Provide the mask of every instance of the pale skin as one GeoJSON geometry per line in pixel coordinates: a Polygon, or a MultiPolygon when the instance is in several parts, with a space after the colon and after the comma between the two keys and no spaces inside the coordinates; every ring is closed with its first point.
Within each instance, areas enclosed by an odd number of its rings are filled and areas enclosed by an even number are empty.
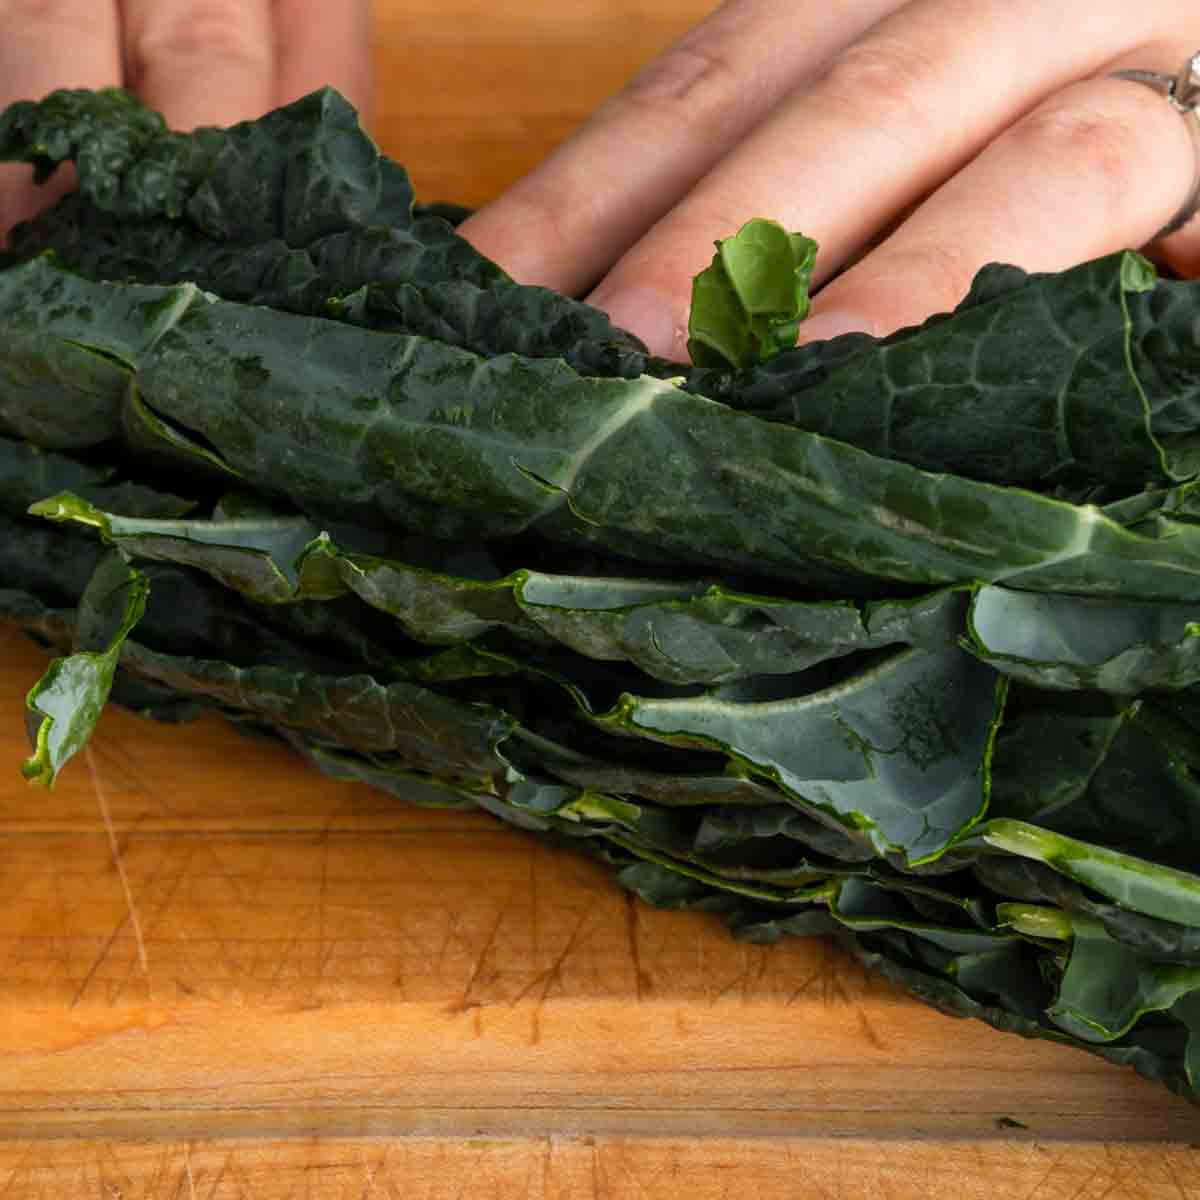
{"type": "MultiPolygon", "coordinates": [[[[1182,275],[1200,275],[1200,219],[1156,240],[1191,192],[1198,168],[1186,118],[1148,87],[1107,76],[1129,66],[1173,74],[1200,46],[1194,0],[850,0],[830,6],[801,0],[728,0],[610,101],[566,144],[463,226],[463,234],[520,280],[587,296],[660,353],[682,359],[691,278],[710,259],[712,243],[754,216],[770,216],[820,242],[813,313],[801,331],[809,340],[859,328],[880,335],[954,305],[984,262],[1005,260],[1032,270],[1057,270],[1122,247],[1141,247],[1182,275]]],[[[129,85],[179,128],[232,122],[331,82],[365,110],[370,99],[369,3],[362,0],[0,0],[0,105],[62,86],[129,85]]],[[[38,206],[21,176],[0,173],[0,230],[38,206]]]]}

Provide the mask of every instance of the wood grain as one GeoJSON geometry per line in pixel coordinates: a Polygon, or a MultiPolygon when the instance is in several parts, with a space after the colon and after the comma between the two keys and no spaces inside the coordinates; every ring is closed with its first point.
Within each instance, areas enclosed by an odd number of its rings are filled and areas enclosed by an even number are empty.
{"type": "MultiPolygon", "coordinates": [[[[108,711],[87,759],[77,759],[52,793],[25,787],[16,770],[26,751],[21,699],[45,663],[38,649],[0,628],[0,1195],[15,1197],[637,1197],[822,1196],[1189,1197],[1197,1194],[1197,1111],[1133,1075],[1062,1047],[1028,1043],[917,1005],[817,940],[763,948],[735,943],[709,918],[652,911],[620,892],[594,863],[545,848],[479,814],[409,808],[360,786],[321,779],[277,746],[247,740],[214,719],[171,729],[108,711]]],[[[484,6],[464,0],[376,3],[380,94],[376,136],[412,169],[422,198],[483,203],[556,144],[646,59],[713,7],[698,0],[600,0],[484,6]]]]}
{"type": "Polygon", "coordinates": [[[421,0],[376,0],[377,98],[375,134],[382,147],[407,166],[422,201],[445,200],[476,206],[490,200],[575,130],[599,104],[620,88],[638,69],[718,5],[712,0],[578,0],[566,5],[529,0],[503,5],[485,5],[476,0],[452,0],[444,4],[421,0]]]}
{"type": "Polygon", "coordinates": [[[0,1194],[46,1200],[80,1197],[129,1200],[161,1196],[173,1200],[488,1200],[638,1200],[685,1195],[691,1200],[765,1200],[946,1197],[960,1200],[1193,1200],[1200,1195],[1195,1152],[1164,1145],[972,1142],[949,1142],[932,1149],[928,1142],[843,1139],[628,1138],[549,1136],[525,1139],[308,1139],[237,1138],[215,1142],[65,1140],[33,1146],[0,1142],[0,1194]]]}

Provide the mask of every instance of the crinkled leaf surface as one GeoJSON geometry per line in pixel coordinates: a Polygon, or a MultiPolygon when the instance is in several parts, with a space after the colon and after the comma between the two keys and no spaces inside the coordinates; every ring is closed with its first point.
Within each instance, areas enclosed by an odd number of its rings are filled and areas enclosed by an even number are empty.
{"type": "Polygon", "coordinates": [[[0,158],[35,162],[43,177],[59,162],[76,162],[81,190],[12,235],[14,250],[21,259],[52,250],[61,262],[93,278],[132,279],[156,283],[189,281],[224,297],[419,334],[487,353],[563,356],[579,367],[602,374],[637,375],[645,359],[644,347],[631,335],[614,328],[601,311],[543,288],[518,286],[436,215],[413,212],[411,186],[403,168],[381,155],[343,96],[326,87],[264,116],[226,129],[203,128],[187,134],[171,132],[130,94],[113,90],[56,92],[39,102],[14,105],[0,119],[0,158]]]}
{"type": "Polygon", "coordinates": [[[732,405],[931,470],[952,471],[972,478],[1038,487],[1078,477],[1138,487],[1155,479],[1185,478],[1197,470],[1196,436],[1200,404],[1194,282],[1156,281],[1149,262],[1125,251],[1052,275],[1031,275],[999,264],[984,268],[958,309],[879,340],[856,334],[786,352],[763,366],[733,374],[693,372],[686,385],[732,405]]]}
{"type": "Polygon", "coordinates": [[[55,91],[41,101],[12,104],[0,116],[0,160],[31,162],[43,180],[62,162],[75,162],[82,194],[98,208],[137,221],[160,216],[184,219],[212,238],[253,243],[275,235],[300,245],[321,233],[362,225],[407,225],[413,196],[404,170],[382,156],[360,129],[354,108],[334,90],[325,88],[255,120],[220,129],[205,127],[190,135],[169,131],[160,116],[120,89],[55,91]]]}
{"type": "MultiPolygon", "coordinates": [[[[582,379],[562,363],[504,357],[487,360],[436,343],[223,302],[190,302],[141,354],[126,344],[123,353],[137,356],[136,386],[146,406],[208,446],[251,484],[313,513],[338,512],[368,523],[398,524],[444,538],[511,536],[526,530],[666,561],[805,578],[819,588],[853,588],[855,579],[929,584],[1008,580],[1026,588],[1157,599],[1182,599],[1193,594],[1200,565],[1200,528],[1180,520],[1153,536],[1124,529],[1091,505],[1078,506],[957,477],[929,474],[802,431],[769,425],[658,380],[582,379]]],[[[78,304],[90,289],[97,313],[113,284],[72,281],[78,304]]],[[[116,354],[125,336],[104,327],[103,350],[116,354]]]]}

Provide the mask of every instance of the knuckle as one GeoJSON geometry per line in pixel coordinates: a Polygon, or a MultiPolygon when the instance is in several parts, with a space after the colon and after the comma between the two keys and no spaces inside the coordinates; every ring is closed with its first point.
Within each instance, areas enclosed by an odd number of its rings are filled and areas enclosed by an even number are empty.
{"type": "Polygon", "coordinates": [[[28,37],[32,31],[67,30],[76,35],[81,31],[105,26],[101,7],[73,0],[0,0],[0,28],[28,37]]]}
{"type": "Polygon", "coordinates": [[[1075,167],[1088,178],[1096,202],[1110,215],[1120,214],[1127,206],[1146,149],[1146,127],[1123,115],[1098,108],[1084,86],[1066,89],[1019,120],[1006,135],[1019,153],[1036,162],[1051,162],[1070,168],[1075,167]]]}
{"type": "Polygon", "coordinates": [[[42,24],[58,23],[71,12],[73,6],[60,0],[0,0],[0,17],[5,27],[18,27],[17,22],[27,21],[42,24]]]}
{"type": "Polygon", "coordinates": [[[536,247],[538,256],[549,261],[561,261],[572,245],[571,230],[568,225],[572,214],[578,215],[579,211],[561,189],[544,187],[532,175],[510,190],[504,201],[503,239],[514,246],[536,247]]]}
{"type": "Polygon", "coordinates": [[[255,24],[247,20],[244,7],[234,3],[220,3],[211,1],[207,3],[187,6],[185,18],[165,19],[160,10],[154,9],[144,25],[132,39],[131,53],[136,70],[143,70],[150,64],[166,62],[218,61],[241,65],[257,70],[269,69],[272,49],[257,36],[255,24]]]}
{"type": "Polygon", "coordinates": [[[642,68],[633,78],[618,98],[620,102],[691,123],[711,123],[740,106],[745,84],[733,60],[714,40],[706,37],[693,37],[680,43],[642,68]]]}
{"type": "Polygon", "coordinates": [[[934,91],[928,86],[932,68],[930,63],[905,42],[877,36],[852,44],[832,59],[815,86],[827,96],[833,108],[847,111],[866,124],[884,124],[897,129],[920,131],[930,126],[932,118],[927,97],[934,91]]]}

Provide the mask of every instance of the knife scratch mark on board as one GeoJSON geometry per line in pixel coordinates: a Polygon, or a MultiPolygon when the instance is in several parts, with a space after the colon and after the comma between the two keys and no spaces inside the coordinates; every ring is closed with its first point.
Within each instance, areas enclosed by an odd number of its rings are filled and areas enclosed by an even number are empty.
{"type": "Polygon", "coordinates": [[[113,945],[128,921],[127,914],[117,925],[84,975],[69,1006],[74,1008],[80,1003],[98,969],[106,959],[113,945]]]}
{"type": "Polygon", "coordinates": [[[822,942],[813,944],[813,948],[817,953],[817,960],[805,976],[796,983],[784,1001],[788,1006],[806,1000],[817,1001],[825,1008],[841,1007],[854,1002],[852,991],[861,992],[861,973],[854,970],[855,964],[835,946],[822,942]]]}
{"type": "Polygon", "coordinates": [[[190,1148],[190,1143],[184,1142],[183,1153],[186,1176],[188,1184],[189,1200],[196,1200],[196,1188],[191,1161],[190,1148]]]}
{"type": "Polygon", "coordinates": [[[732,992],[735,988],[740,991],[742,1003],[749,1003],[753,1000],[755,992],[762,984],[768,964],[764,947],[745,946],[743,950],[743,969],[740,975],[723,991],[732,992]]]}
{"type": "Polygon", "coordinates": [[[797,1003],[815,987],[819,987],[822,981],[822,971],[818,969],[810,972],[802,979],[796,983],[785,1000],[785,1005],[791,1005],[797,1003]]]}
{"type": "Polygon", "coordinates": [[[864,1008],[858,1007],[856,1011],[859,1026],[865,1040],[874,1048],[880,1050],[886,1050],[886,1045],[883,1039],[875,1028],[864,1008]]]}
{"type": "Polygon", "coordinates": [[[552,985],[563,985],[562,972],[564,966],[579,944],[588,919],[585,912],[580,917],[563,949],[551,965],[532,979],[511,1001],[513,1007],[535,990],[539,991],[531,1015],[530,1045],[538,1045],[541,1041],[541,1011],[549,996],[552,985]]]}
{"type": "Polygon", "coordinates": [[[93,787],[107,833],[115,868],[121,883],[136,944],[139,963],[144,976],[149,976],[148,962],[141,925],[108,806],[107,799],[90,745],[85,745],[84,752],[93,787]]]}
{"type": "Polygon", "coordinates": [[[314,968],[317,985],[323,982],[333,956],[334,945],[329,936],[327,924],[328,910],[329,882],[330,832],[326,826],[318,835],[318,844],[320,848],[320,863],[317,889],[315,922],[316,942],[314,949],[314,968]]]}
{"type": "Polygon", "coordinates": [[[482,1003],[473,997],[472,993],[479,978],[484,963],[496,942],[505,914],[505,907],[498,908],[496,918],[475,960],[471,973],[465,984],[461,998],[447,1006],[448,1012],[463,1012],[482,1003]]]}
{"type": "Polygon", "coordinates": [[[631,962],[633,966],[636,1000],[640,1003],[653,988],[653,980],[644,968],[641,956],[640,901],[632,891],[625,894],[626,910],[626,931],[631,962]]]}
{"type": "Polygon", "coordinates": [[[31,1141],[19,1156],[4,1182],[4,1186],[0,1190],[0,1198],[14,1194],[13,1190],[20,1179],[27,1179],[26,1170],[41,1165],[34,1162],[35,1154],[39,1154],[38,1143],[31,1141]]]}
{"type": "Polygon", "coordinates": [[[1044,1185],[1048,1183],[1054,1175],[1058,1173],[1062,1164],[1059,1155],[1051,1151],[1047,1168],[1037,1180],[1034,1186],[1023,1200],[1033,1200],[1042,1190],[1044,1185]]]}
{"type": "Polygon", "coordinates": [[[361,1195],[363,1200],[367,1200],[368,1196],[379,1194],[379,1189],[376,1183],[376,1177],[384,1167],[390,1146],[385,1144],[381,1155],[372,1162],[364,1152],[362,1156],[362,1161],[364,1172],[364,1186],[361,1195]]]}
{"type": "Polygon", "coordinates": [[[591,1144],[591,1178],[592,1200],[602,1200],[608,1191],[600,1158],[600,1148],[594,1139],[591,1144]]]}
{"type": "Polygon", "coordinates": [[[142,773],[136,760],[121,738],[109,738],[94,744],[89,741],[88,746],[101,766],[111,768],[110,779],[114,776],[126,787],[130,786],[160,811],[160,815],[179,815],[178,809],[172,801],[172,797],[155,789],[151,781],[142,773]]]}
{"type": "MultiPolygon", "coordinates": [[[[723,985],[714,991],[710,988],[707,997],[709,1003],[715,1005],[734,993],[740,993],[742,1003],[751,1003],[755,992],[762,984],[768,968],[768,962],[764,947],[739,946],[740,970],[723,985]]],[[[801,992],[812,979],[800,986],[801,992]]]]}

